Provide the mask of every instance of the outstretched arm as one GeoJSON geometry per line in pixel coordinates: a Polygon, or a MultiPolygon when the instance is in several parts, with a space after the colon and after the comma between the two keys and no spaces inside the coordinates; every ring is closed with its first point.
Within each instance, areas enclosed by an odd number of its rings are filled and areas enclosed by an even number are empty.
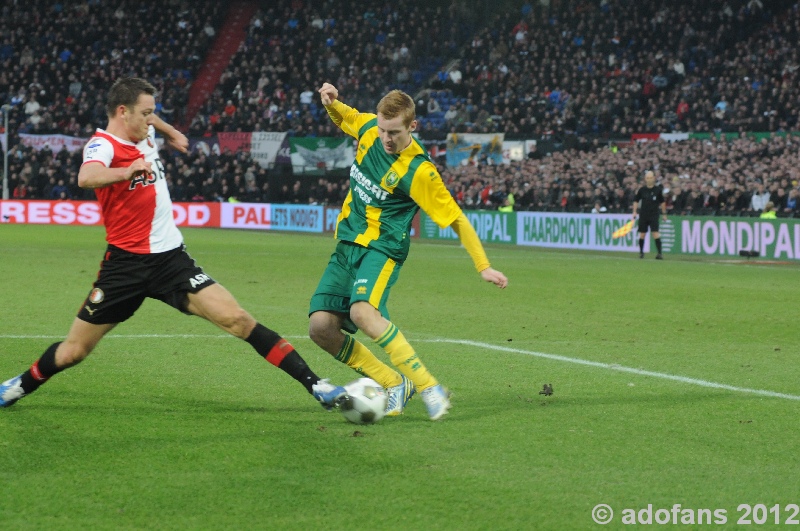
{"type": "Polygon", "coordinates": [[[329,83],[324,83],[318,90],[323,104],[331,120],[347,134],[357,139],[359,138],[359,131],[363,125],[373,119],[375,115],[365,113],[361,113],[356,109],[352,108],[338,100],[338,91],[336,87],[329,83]]]}
{"type": "Polygon", "coordinates": [[[165,137],[167,144],[173,148],[183,153],[187,153],[188,151],[189,143],[187,137],[182,133],[155,114],[152,114],[148,116],[150,125],[153,125],[156,130],[165,137]]]}
{"type": "Polygon", "coordinates": [[[492,268],[477,234],[469,221],[462,212],[456,220],[450,225],[454,230],[475,264],[476,269],[484,280],[492,283],[502,289],[508,285],[508,279],[503,273],[492,268]]]}

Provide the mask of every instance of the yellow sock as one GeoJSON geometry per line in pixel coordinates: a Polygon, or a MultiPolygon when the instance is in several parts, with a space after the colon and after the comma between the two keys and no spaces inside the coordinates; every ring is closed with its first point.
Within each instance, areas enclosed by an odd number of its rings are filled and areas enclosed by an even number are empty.
{"type": "Polygon", "coordinates": [[[385,388],[392,387],[398,385],[402,382],[401,376],[391,368],[376,358],[374,354],[361,343],[349,335],[345,335],[345,341],[336,359],[346,364],[360,374],[364,375],[374,380],[385,388]]]}
{"type": "Polygon", "coordinates": [[[392,362],[398,369],[402,373],[413,382],[418,392],[438,384],[437,380],[432,376],[418,357],[413,348],[407,341],[404,336],[394,324],[390,324],[383,334],[374,341],[388,353],[392,362]]]}

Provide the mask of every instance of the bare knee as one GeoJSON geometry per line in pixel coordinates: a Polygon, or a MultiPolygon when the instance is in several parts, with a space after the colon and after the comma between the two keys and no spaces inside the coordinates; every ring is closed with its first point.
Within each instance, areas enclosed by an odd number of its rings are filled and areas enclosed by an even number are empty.
{"type": "Polygon", "coordinates": [[[350,309],[350,317],[353,322],[359,329],[370,337],[374,339],[380,336],[385,330],[389,323],[381,314],[377,309],[367,302],[360,301],[352,305],[350,309]]]}
{"type": "Polygon", "coordinates": [[[309,327],[309,336],[313,342],[324,350],[334,355],[338,352],[344,339],[343,334],[340,329],[341,324],[335,316],[324,312],[315,312],[310,316],[309,327]]]}
{"type": "Polygon", "coordinates": [[[361,302],[357,302],[350,307],[350,319],[361,329],[363,325],[366,325],[375,312],[374,308],[369,303],[361,302]]]}
{"type": "Polygon", "coordinates": [[[256,324],[255,320],[247,311],[240,307],[236,308],[217,318],[216,324],[225,331],[238,338],[245,339],[249,336],[256,324]]]}

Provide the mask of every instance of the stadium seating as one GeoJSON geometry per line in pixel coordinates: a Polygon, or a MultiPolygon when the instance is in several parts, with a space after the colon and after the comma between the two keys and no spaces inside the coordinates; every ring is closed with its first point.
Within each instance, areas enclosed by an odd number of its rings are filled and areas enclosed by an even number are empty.
{"type": "MultiPolygon", "coordinates": [[[[590,210],[597,198],[610,210],[626,210],[643,169],[654,167],[667,188],[682,182],[693,203],[674,212],[749,214],[749,197],[762,180],[780,201],[795,204],[791,192],[798,189],[797,142],[787,139],[692,140],[675,144],[625,144],[633,133],[792,131],[798,129],[800,10],[794,0],[674,0],[669,3],[569,0],[535,3],[524,11],[505,10],[479,20],[464,0],[455,0],[446,8],[405,0],[390,4],[342,0],[319,10],[311,0],[241,1],[255,10],[240,44],[212,89],[196,88],[190,115],[185,114],[195,79],[220,32],[231,4],[199,2],[188,9],[176,2],[159,3],[159,17],[140,17],[148,8],[117,0],[64,3],[47,0],[4,5],[0,22],[0,101],[14,106],[10,116],[11,190],[22,181],[29,197],[47,197],[62,179],[72,198],[88,195],[70,183],[80,164],[80,154],[49,156],[18,145],[18,134],[61,134],[84,137],[105,124],[104,95],[110,81],[120,75],[141,75],[159,87],[159,113],[194,136],[235,131],[285,131],[294,136],[339,136],[314,94],[321,81],[337,83],[346,102],[369,111],[389,88],[403,88],[421,102],[420,136],[441,139],[448,131],[498,133],[567,150],[495,168],[442,168],[444,178],[463,206],[495,208],[502,189],[518,196],[516,208],[590,210]],[[726,201],[723,206],[707,207],[709,188],[726,201]],[[694,155],[695,165],[673,162],[694,155]],[[436,101],[438,109],[427,112],[428,100],[436,101]],[[737,189],[736,209],[730,205],[737,189]]],[[[225,199],[234,194],[260,200],[338,200],[338,193],[318,193],[326,186],[308,184],[291,197],[267,185],[266,174],[246,153],[205,157],[165,154],[175,173],[170,184],[185,198],[225,199]],[[246,175],[254,175],[251,188],[236,186],[246,175]]],[[[783,208],[780,215],[793,215],[797,207],[783,208]]]]}

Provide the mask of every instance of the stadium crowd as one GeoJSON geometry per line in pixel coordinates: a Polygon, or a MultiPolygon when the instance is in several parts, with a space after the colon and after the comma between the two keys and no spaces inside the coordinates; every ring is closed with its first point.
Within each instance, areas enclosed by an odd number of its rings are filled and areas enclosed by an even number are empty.
{"type": "Polygon", "coordinates": [[[493,24],[476,35],[458,63],[452,67],[449,78],[443,76],[433,85],[432,97],[456,108],[438,105],[445,114],[444,127],[460,131],[505,132],[507,138],[537,138],[552,134],[602,135],[620,139],[633,133],[688,131],[785,131],[797,127],[797,104],[800,93],[796,72],[800,64],[797,47],[800,18],[796,3],[772,2],[766,7],[760,0],[723,1],[678,0],[667,3],[605,0],[598,2],[574,1],[562,3],[560,9],[550,11],[532,10],[518,19],[508,12],[497,16],[493,24]]]}
{"type": "Polygon", "coordinates": [[[800,210],[800,170],[796,165],[800,149],[800,136],[776,136],[759,140],[743,136],[735,140],[713,139],[696,139],[670,143],[661,141],[638,143],[584,151],[572,149],[543,156],[533,151],[526,160],[505,165],[483,166],[465,166],[443,170],[443,178],[462,208],[496,209],[510,199],[515,209],[572,212],[631,212],[635,192],[645,171],[652,169],[663,186],[668,211],[672,214],[720,215],[757,215],[769,200],[773,202],[780,216],[796,216],[800,210]]]}
{"type": "Polygon", "coordinates": [[[80,2],[61,2],[49,0],[3,2],[0,22],[0,101],[12,105],[9,128],[15,133],[43,134],[54,133],[87,137],[106,123],[105,96],[113,80],[126,74],[147,78],[159,91],[159,113],[171,122],[179,122],[188,99],[188,90],[192,77],[202,63],[217,31],[223,5],[216,2],[163,1],[158,4],[159,16],[150,16],[152,6],[122,1],[87,0],[80,2]]]}
{"type": "MultiPolygon", "coordinates": [[[[568,149],[548,155],[533,152],[528,159],[505,166],[441,167],[444,179],[460,203],[467,208],[497,208],[512,195],[515,209],[584,210],[627,211],[642,172],[653,167],[668,191],[669,207],[675,213],[747,213],[758,210],[766,191],[784,216],[797,212],[798,178],[796,163],[800,142],[793,137],[648,143],[609,147],[611,142],[630,139],[631,133],[697,131],[790,131],[798,129],[800,6],[795,0],[675,0],[669,4],[618,0],[536,0],[480,21],[464,0],[453,0],[447,8],[404,0],[390,4],[321,0],[280,0],[264,3],[248,27],[247,36],[209,100],[190,124],[188,136],[201,137],[225,131],[285,131],[298,136],[340,136],[319,104],[315,89],[325,79],[338,85],[346,102],[369,111],[389,88],[400,87],[417,97],[422,139],[443,139],[448,132],[503,132],[508,139],[556,139],[568,149]]],[[[81,153],[38,151],[18,144],[17,133],[56,133],[86,137],[106,122],[103,96],[112,79],[122,75],[140,75],[159,87],[159,113],[170,123],[182,124],[191,81],[218,31],[224,8],[220,3],[171,0],[159,4],[160,17],[140,17],[148,7],[123,1],[89,0],[78,3],[31,0],[4,3],[0,25],[0,102],[12,105],[10,129],[10,175],[14,197],[78,199],[94,197],[75,183],[81,153]]],[[[247,153],[164,155],[175,200],[231,200],[336,204],[346,193],[346,178],[275,180],[274,172],[260,167],[247,153]]]]}
{"type": "Polygon", "coordinates": [[[446,58],[456,56],[473,32],[473,14],[464,1],[453,2],[448,9],[410,0],[401,0],[391,3],[367,3],[351,0],[332,2],[306,2],[298,0],[282,0],[268,3],[255,14],[248,28],[246,39],[230,63],[213,95],[192,122],[189,134],[193,136],[210,135],[217,132],[253,131],[286,131],[299,136],[336,136],[341,132],[329,122],[315,92],[322,81],[330,81],[348,94],[350,104],[358,108],[373,109],[379,98],[391,88],[399,88],[413,94],[420,88],[425,78],[431,76],[446,58]]]}

